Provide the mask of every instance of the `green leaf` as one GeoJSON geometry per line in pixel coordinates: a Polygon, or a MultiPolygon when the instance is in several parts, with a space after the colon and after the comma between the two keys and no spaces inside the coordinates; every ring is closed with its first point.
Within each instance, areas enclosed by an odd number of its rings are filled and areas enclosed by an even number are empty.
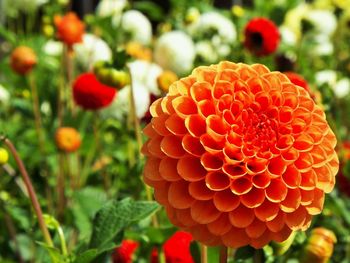
{"type": "Polygon", "coordinates": [[[74,263],[89,263],[94,259],[96,258],[98,254],[98,250],[96,249],[90,249],[86,251],[85,251],[77,256],[77,257],[74,261],[74,263]]]}
{"type": "Polygon", "coordinates": [[[134,201],[129,198],[127,198],[120,201],[115,200],[108,203],[103,207],[100,210],[96,215],[93,222],[94,227],[90,242],[90,248],[96,248],[99,250],[105,250],[112,249],[113,247],[116,236],[126,227],[133,222],[138,221],[152,214],[159,206],[156,202],[140,201],[134,201]]]}
{"type": "Polygon", "coordinates": [[[36,243],[40,245],[42,247],[49,253],[51,260],[52,263],[61,263],[66,262],[65,258],[58,249],[47,245],[47,244],[42,242],[36,241],[36,243]]]}

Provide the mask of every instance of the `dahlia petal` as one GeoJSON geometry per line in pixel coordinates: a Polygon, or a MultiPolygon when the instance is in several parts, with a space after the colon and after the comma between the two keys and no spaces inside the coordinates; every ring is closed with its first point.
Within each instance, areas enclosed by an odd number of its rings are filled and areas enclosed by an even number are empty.
{"type": "Polygon", "coordinates": [[[148,149],[149,140],[148,140],[142,145],[141,152],[142,154],[148,157],[151,157],[152,156],[148,149]]]}
{"type": "Polygon", "coordinates": [[[285,221],[288,226],[291,230],[296,230],[300,229],[303,225],[304,224],[307,213],[308,213],[304,206],[299,206],[299,208],[293,212],[290,213],[286,213],[286,219],[285,221]]]}
{"type": "Polygon", "coordinates": [[[181,95],[187,95],[191,92],[189,92],[189,87],[190,87],[196,82],[196,78],[193,76],[191,76],[187,78],[183,78],[176,82],[176,88],[181,95]]]}
{"type": "Polygon", "coordinates": [[[311,204],[314,198],[314,190],[309,190],[309,191],[301,189],[300,188],[301,200],[301,204],[305,206],[311,204]]]}
{"type": "Polygon", "coordinates": [[[232,100],[232,95],[226,94],[224,95],[223,95],[217,103],[217,108],[219,112],[224,112],[222,111],[229,110],[231,108],[232,100]]]}
{"type": "Polygon", "coordinates": [[[259,77],[253,77],[248,80],[247,81],[248,86],[250,87],[250,91],[254,94],[268,90],[269,89],[265,87],[267,87],[269,86],[268,82],[266,85],[266,80],[263,79],[259,77]]]}
{"type": "Polygon", "coordinates": [[[299,189],[288,189],[288,191],[287,195],[284,200],[280,203],[280,206],[281,210],[287,213],[290,213],[295,211],[300,206],[301,202],[301,194],[299,189]]]}
{"type": "Polygon", "coordinates": [[[231,111],[229,110],[224,110],[222,116],[223,117],[223,121],[224,121],[226,125],[231,126],[235,123],[235,118],[231,111]]]}
{"type": "Polygon", "coordinates": [[[300,171],[301,172],[309,171],[313,164],[312,161],[312,157],[310,153],[308,152],[300,152],[299,157],[295,162],[295,165],[300,171]]]}
{"type": "Polygon", "coordinates": [[[254,186],[254,187],[264,189],[270,185],[271,179],[268,173],[260,173],[262,174],[257,174],[252,177],[252,182],[254,186]]]}
{"type": "Polygon", "coordinates": [[[207,133],[210,137],[211,136],[214,140],[219,141],[224,139],[227,133],[229,126],[224,123],[222,119],[222,118],[217,115],[211,115],[206,119],[207,133]]]}
{"type": "Polygon", "coordinates": [[[187,209],[179,209],[175,210],[176,218],[178,218],[179,221],[181,221],[181,223],[187,227],[191,227],[197,224],[197,222],[192,219],[191,213],[191,209],[189,208],[187,209]]]}
{"type": "Polygon", "coordinates": [[[198,103],[198,109],[199,115],[203,118],[205,118],[209,116],[210,115],[216,114],[216,111],[214,103],[210,100],[203,100],[198,103]]]}
{"type": "Polygon", "coordinates": [[[291,93],[299,95],[300,94],[300,90],[297,86],[292,83],[288,83],[284,82],[286,83],[282,83],[282,90],[283,94],[286,93],[291,93]]]}
{"type": "Polygon", "coordinates": [[[304,133],[297,137],[293,145],[294,148],[302,152],[305,151],[309,151],[312,149],[314,142],[311,136],[307,134],[304,133]]]}
{"type": "Polygon", "coordinates": [[[250,239],[246,233],[244,229],[238,228],[231,228],[231,230],[225,234],[226,235],[221,236],[223,244],[228,247],[231,247],[236,248],[245,246],[249,244],[250,243],[250,239]]]}
{"type": "MultiPolygon", "coordinates": [[[[331,192],[329,191],[325,191],[328,190],[329,184],[331,181],[332,175],[330,170],[328,166],[328,164],[325,165],[320,167],[314,168],[314,170],[317,176],[317,182],[316,186],[317,188],[322,190],[327,193],[327,192],[331,192]]],[[[330,190],[332,190],[331,188],[330,190]]]]}
{"type": "Polygon", "coordinates": [[[238,91],[234,93],[234,100],[241,101],[245,107],[246,107],[251,104],[253,99],[249,95],[247,92],[240,90],[242,91],[238,91]]]}
{"type": "Polygon", "coordinates": [[[220,215],[221,214],[219,210],[217,210],[212,201],[201,201],[197,200],[192,204],[191,209],[191,215],[193,219],[194,220],[200,224],[207,224],[212,222],[216,220],[220,215]]]}
{"type": "Polygon", "coordinates": [[[165,125],[165,121],[168,119],[169,115],[167,114],[162,114],[157,117],[152,118],[151,123],[154,129],[158,134],[162,136],[166,136],[170,134],[170,132],[165,125]]]}
{"type": "Polygon", "coordinates": [[[280,78],[277,76],[279,75],[274,73],[276,72],[268,72],[270,73],[263,74],[261,77],[265,79],[269,82],[270,86],[271,89],[274,90],[280,91],[282,90],[282,86],[280,78]]]}
{"type": "Polygon", "coordinates": [[[272,100],[270,95],[266,92],[260,92],[256,94],[255,95],[255,101],[260,105],[260,109],[262,110],[266,110],[271,104],[272,100]]]}
{"type": "Polygon", "coordinates": [[[245,194],[240,196],[240,200],[243,205],[249,208],[254,208],[259,206],[264,202],[265,198],[265,194],[264,190],[258,188],[254,188],[254,186],[249,192],[245,194]]]}
{"type": "Polygon", "coordinates": [[[197,115],[192,115],[186,118],[185,123],[185,125],[188,131],[191,135],[195,137],[199,137],[205,133],[206,131],[206,125],[205,121],[202,116],[195,114],[197,115]]]}
{"type": "Polygon", "coordinates": [[[247,178],[247,176],[243,177],[241,177],[236,179],[232,181],[230,188],[232,192],[238,195],[242,195],[247,193],[252,189],[253,185],[250,178],[247,178]]]}
{"type": "Polygon", "coordinates": [[[239,77],[238,73],[231,69],[223,69],[220,73],[219,71],[220,80],[229,82],[231,83],[238,79],[239,79],[239,77]]]}
{"type": "Polygon", "coordinates": [[[148,150],[154,157],[161,158],[165,157],[165,156],[164,152],[161,150],[161,146],[163,139],[164,138],[160,136],[156,136],[156,137],[150,139],[147,145],[148,149],[148,150]]]}
{"type": "Polygon", "coordinates": [[[256,218],[255,218],[253,222],[245,229],[248,236],[253,240],[259,238],[265,232],[266,228],[266,223],[261,221],[256,218]]]}
{"type": "Polygon", "coordinates": [[[163,179],[159,172],[160,159],[150,157],[146,163],[144,169],[144,176],[153,181],[159,181],[163,180],[163,179]]]}
{"type": "Polygon", "coordinates": [[[191,206],[195,201],[191,195],[189,193],[188,188],[189,184],[185,181],[179,181],[175,182],[171,182],[168,193],[168,201],[174,208],[181,209],[185,209],[191,207],[191,206]]]}
{"type": "Polygon", "coordinates": [[[154,117],[158,117],[163,114],[163,109],[162,111],[161,104],[162,98],[160,98],[155,101],[154,101],[150,107],[150,112],[153,118],[154,117]]]}
{"type": "Polygon", "coordinates": [[[205,177],[207,172],[201,164],[199,159],[194,157],[184,157],[179,160],[177,165],[177,169],[178,173],[181,177],[187,181],[193,182],[194,181],[198,181],[204,178],[205,177]]]}
{"type": "Polygon", "coordinates": [[[307,127],[306,122],[303,120],[298,118],[294,118],[292,121],[291,125],[292,127],[293,134],[299,134],[304,131],[305,127],[307,127]]]}
{"type": "Polygon", "coordinates": [[[246,207],[241,204],[237,208],[230,212],[229,213],[229,219],[233,226],[240,228],[245,228],[251,224],[254,221],[255,217],[254,212],[253,210],[246,207]]]}
{"type": "Polygon", "coordinates": [[[286,186],[282,180],[280,179],[272,179],[270,184],[265,190],[266,195],[267,199],[271,201],[272,202],[280,202],[284,200],[287,194],[288,190],[286,186]]]}
{"type": "Polygon", "coordinates": [[[266,225],[268,229],[272,232],[278,232],[282,230],[282,229],[285,225],[285,213],[283,211],[279,211],[277,215],[273,220],[266,222],[266,225]]]}
{"type": "Polygon", "coordinates": [[[298,98],[299,97],[295,96],[295,93],[288,92],[284,92],[286,93],[283,93],[284,101],[283,105],[289,107],[289,109],[296,109],[299,104],[300,103],[298,98]]]}
{"type": "Polygon", "coordinates": [[[294,148],[289,148],[288,150],[283,152],[282,155],[283,160],[287,161],[285,162],[287,163],[291,163],[296,161],[299,157],[299,151],[298,151],[294,148]]]}
{"type": "Polygon", "coordinates": [[[174,158],[180,158],[184,156],[186,152],[185,151],[182,146],[182,142],[181,138],[177,136],[176,136],[171,135],[163,137],[163,138],[160,145],[161,150],[169,157],[174,158]]]}
{"type": "Polygon", "coordinates": [[[226,162],[229,164],[233,165],[240,164],[244,159],[244,157],[242,153],[240,148],[239,148],[233,144],[227,144],[223,150],[224,157],[226,162]]]}
{"type": "Polygon", "coordinates": [[[294,137],[290,135],[284,135],[280,137],[279,138],[277,142],[276,147],[279,150],[283,151],[290,148],[293,145],[294,141],[294,137]]]}
{"type": "Polygon", "coordinates": [[[191,182],[189,185],[189,192],[191,196],[195,199],[200,200],[208,200],[213,199],[215,192],[212,191],[207,187],[206,182],[205,180],[199,180],[201,181],[191,182]]]}
{"type": "Polygon", "coordinates": [[[160,187],[155,188],[154,193],[154,197],[157,202],[165,206],[169,205],[167,196],[170,184],[168,182],[164,181],[162,181],[160,187]]]}
{"type": "Polygon", "coordinates": [[[214,243],[217,239],[217,237],[212,234],[208,229],[206,225],[198,225],[194,227],[189,231],[191,232],[194,239],[208,246],[209,244],[214,243]]]}
{"type": "Polygon", "coordinates": [[[208,171],[215,171],[220,170],[223,164],[223,160],[217,155],[213,155],[208,153],[204,153],[201,157],[201,162],[204,168],[208,171]]]}
{"type": "Polygon", "coordinates": [[[206,82],[197,82],[190,88],[190,92],[191,96],[196,103],[197,101],[197,103],[203,100],[206,100],[211,99],[211,90],[212,88],[210,84],[206,82]]]}
{"type": "Polygon", "coordinates": [[[271,159],[268,165],[268,170],[272,177],[272,178],[281,176],[285,171],[287,168],[286,164],[283,159],[280,156],[272,159],[271,159]]]}
{"type": "Polygon", "coordinates": [[[252,159],[249,159],[246,163],[246,169],[248,174],[255,175],[264,172],[267,168],[266,163],[268,162],[264,159],[256,158],[252,159]]]}
{"type": "Polygon", "coordinates": [[[220,217],[207,225],[208,229],[212,234],[217,236],[221,236],[228,232],[232,227],[232,226],[227,213],[221,213],[220,217]]]}
{"type": "Polygon", "coordinates": [[[271,239],[277,242],[282,242],[286,240],[291,234],[292,233],[292,229],[291,229],[286,225],[284,225],[284,226],[280,231],[275,233],[273,231],[271,234],[271,239]]]}
{"type": "Polygon", "coordinates": [[[312,149],[311,154],[313,162],[313,167],[317,167],[316,168],[324,166],[327,161],[327,155],[323,148],[318,145],[314,145],[312,149]]]}
{"type": "Polygon", "coordinates": [[[247,170],[245,166],[242,166],[238,164],[224,164],[222,168],[223,172],[229,176],[230,178],[234,179],[242,177],[247,174],[247,170]]]}
{"type": "Polygon", "coordinates": [[[153,127],[151,123],[150,123],[148,124],[147,124],[143,130],[143,132],[147,137],[152,138],[158,136],[158,132],[157,134],[153,127]]]}
{"type": "Polygon", "coordinates": [[[254,69],[247,65],[241,64],[240,71],[239,69],[240,78],[245,81],[249,79],[251,77],[257,77],[258,75],[256,71],[254,69]]]}
{"type": "Polygon", "coordinates": [[[211,84],[213,84],[216,76],[217,75],[217,71],[213,69],[206,67],[203,66],[202,68],[201,66],[194,69],[192,74],[197,77],[197,81],[201,82],[203,81],[207,82],[211,84]]]}
{"type": "Polygon", "coordinates": [[[218,100],[225,94],[232,95],[232,93],[233,87],[232,82],[224,81],[217,81],[214,85],[212,91],[212,97],[218,100]]]}
{"type": "Polygon", "coordinates": [[[301,105],[305,108],[309,110],[311,113],[313,110],[315,105],[314,101],[310,98],[308,94],[306,95],[308,96],[300,96],[298,97],[300,102],[300,106],[301,105]]]}
{"type": "Polygon", "coordinates": [[[270,72],[270,71],[265,65],[259,64],[252,64],[251,67],[260,75],[262,75],[270,72]]]}
{"type": "MultiPolygon", "coordinates": [[[[272,100],[272,105],[274,105],[278,107],[283,105],[284,101],[284,97],[282,96],[281,92],[277,91],[270,91],[270,95],[272,100]]],[[[276,114],[275,116],[277,116],[277,111],[276,114]]]]}
{"type": "Polygon", "coordinates": [[[292,164],[288,166],[286,170],[282,175],[282,179],[284,183],[285,183],[287,187],[293,189],[299,187],[301,182],[301,175],[298,169],[292,164]]]}
{"type": "Polygon", "coordinates": [[[226,136],[226,140],[227,140],[229,144],[227,146],[226,144],[226,148],[229,148],[229,150],[233,150],[231,149],[234,148],[240,150],[241,148],[242,140],[242,136],[237,133],[233,131],[229,131],[231,132],[226,136]],[[230,144],[232,144],[232,147],[229,146],[231,146],[230,144]]]}
{"type": "Polygon", "coordinates": [[[211,172],[207,174],[205,179],[207,187],[211,190],[214,191],[221,191],[226,189],[230,187],[231,181],[229,177],[224,173],[217,171],[213,172],[211,172]]]}
{"type": "Polygon", "coordinates": [[[293,115],[293,110],[291,108],[287,107],[284,107],[280,109],[279,114],[279,118],[280,122],[284,124],[289,123],[292,121],[293,115]]]}
{"type": "Polygon", "coordinates": [[[180,180],[181,178],[177,172],[177,166],[178,160],[176,159],[166,157],[161,160],[159,166],[159,172],[162,178],[166,180],[171,182],[180,180]]]}
{"type": "Polygon", "coordinates": [[[230,190],[226,190],[224,191],[216,192],[213,199],[214,204],[219,211],[224,212],[229,212],[235,209],[239,206],[240,202],[240,198],[236,195],[234,195],[230,190]]]}
{"type": "Polygon", "coordinates": [[[175,113],[175,111],[172,105],[172,100],[177,97],[175,96],[170,96],[169,94],[161,100],[161,107],[163,112],[167,114],[171,115],[175,113]]]}
{"type": "Polygon", "coordinates": [[[307,109],[300,107],[298,107],[298,108],[294,110],[293,115],[294,118],[298,118],[304,120],[304,121],[307,125],[311,125],[310,124],[312,120],[312,115],[307,109]]]}
{"type": "Polygon", "coordinates": [[[188,97],[176,97],[172,102],[172,104],[177,115],[184,119],[185,118],[190,115],[196,114],[197,112],[197,108],[195,103],[188,97]]]}
{"type": "Polygon", "coordinates": [[[203,146],[208,153],[213,154],[221,153],[224,146],[225,142],[224,140],[220,141],[215,141],[212,137],[207,134],[203,134],[200,138],[200,141],[203,146]]]}
{"type": "Polygon", "coordinates": [[[309,170],[309,171],[301,173],[301,177],[300,188],[304,190],[312,190],[316,187],[317,183],[317,176],[314,170],[309,170]]]}
{"type": "Polygon", "coordinates": [[[325,195],[323,191],[318,189],[315,189],[314,192],[314,197],[311,204],[310,204],[305,207],[306,209],[308,214],[312,215],[316,215],[321,213],[323,208],[325,195]]]}
{"type": "Polygon", "coordinates": [[[268,244],[271,240],[271,232],[267,229],[265,227],[265,230],[260,236],[256,238],[252,238],[250,244],[250,246],[255,247],[253,248],[257,249],[261,248],[268,244]]]}
{"type": "Polygon", "coordinates": [[[222,61],[220,62],[219,62],[218,66],[218,70],[219,72],[226,69],[237,70],[235,69],[239,68],[238,64],[228,61],[222,61]]]}
{"type": "Polygon", "coordinates": [[[172,114],[167,118],[165,122],[165,126],[169,131],[175,135],[177,135],[181,136],[186,134],[187,132],[183,119],[181,119],[178,115],[174,114],[172,114]]]}
{"type": "Polygon", "coordinates": [[[201,157],[205,152],[205,150],[201,143],[199,139],[190,135],[185,135],[182,140],[182,145],[185,151],[190,154],[197,157],[201,157]]]}
{"type": "Polygon", "coordinates": [[[269,200],[265,199],[264,203],[263,203],[258,207],[254,209],[254,212],[256,216],[259,220],[264,221],[264,222],[273,220],[278,214],[280,210],[279,205],[280,204],[270,202],[269,200]]]}

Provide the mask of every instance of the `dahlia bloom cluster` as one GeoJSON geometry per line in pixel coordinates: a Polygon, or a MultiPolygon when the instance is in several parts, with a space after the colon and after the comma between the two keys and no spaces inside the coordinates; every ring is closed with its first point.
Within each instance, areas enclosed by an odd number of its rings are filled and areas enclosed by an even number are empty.
{"type": "Polygon", "coordinates": [[[143,131],[149,138],[142,150],[147,157],[143,175],[145,183],[154,188],[155,199],[164,206],[170,221],[178,227],[191,233],[195,239],[207,245],[223,245],[234,248],[250,245],[256,248],[262,247],[272,240],[280,242],[288,238],[293,230],[306,230],[310,225],[312,217],[322,211],[325,194],[333,189],[339,164],[335,151],[336,139],[326,120],[325,114],[321,108],[315,104],[306,90],[294,84],[281,72],[271,72],[265,66],[258,64],[251,65],[222,62],[216,65],[196,68],[190,76],[181,79],[170,86],[168,95],[154,102],[151,107],[152,121],[143,131]]]}

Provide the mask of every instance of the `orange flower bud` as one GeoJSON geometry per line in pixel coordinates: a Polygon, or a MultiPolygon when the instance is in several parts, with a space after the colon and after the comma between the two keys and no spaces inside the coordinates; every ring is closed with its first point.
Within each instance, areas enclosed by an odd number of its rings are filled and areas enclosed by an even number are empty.
{"type": "Polygon", "coordinates": [[[75,13],[71,12],[70,12],[63,16],[63,17],[59,16],[55,16],[54,19],[54,23],[57,29],[57,37],[63,42],[69,46],[72,46],[73,44],[82,42],[82,37],[84,33],[85,24],[79,19],[75,13]]]}
{"type": "Polygon", "coordinates": [[[312,230],[311,235],[306,246],[304,254],[301,262],[325,263],[329,260],[333,253],[334,244],[337,240],[335,235],[332,231],[325,228],[320,227],[312,230]]]}
{"type": "Polygon", "coordinates": [[[169,88],[170,85],[174,82],[178,80],[178,76],[173,72],[168,70],[166,70],[159,76],[157,80],[159,88],[163,91],[166,92],[168,92],[169,88]]]}
{"type": "Polygon", "coordinates": [[[80,146],[81,144],[81,140],[80,135],[77,130],[71,127],[61,127],[56,131],[55,138],[56,144],[59,150],[66,152],[73,152],[77,150],[80,146]]]}
{"type": "Polygon", "coordinates": [[[148,48],[141,45],[140,43],[136,42],[129,42],[126,46],[126,53],[132,57],[136,59],[151,61],[152,59],[152,51],[148,48]]]}
{"type": "Polygon", "coordinates": [[[30,72],[37,62],[37,58],[36,55],[32,49],[28,47],[24,46],[19,46],[13,50],[10,61],[11,67],[15,72],[21,75],[24,75],[30,72]]]}

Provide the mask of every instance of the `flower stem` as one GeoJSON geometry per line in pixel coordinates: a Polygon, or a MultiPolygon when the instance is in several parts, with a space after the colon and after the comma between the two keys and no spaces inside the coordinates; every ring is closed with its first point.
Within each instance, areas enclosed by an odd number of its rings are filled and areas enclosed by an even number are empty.
{"type": "Polygon", "coordinates": [[[0,141],[3,141],[4,143],[8,148],[12,154],[16,162],[27,189],[33,207],[35,212],[38,219],[39,226],[43,234],[45,241],[46,242],[48,246],[53,247],[53,243],[49,232],[45,224],[42,211],[36,195],[35,191],[28,174],[22,160],[21,159],[18,154],[16,149],[10,140],[4,137],[0,137],[0,141]]]}
{"type": "Polygon", "coordinates": [[[44,139],[42,131],[42,121],[40,111],[40,106],[37,89],[33,73],[28,76],[28,80],[31,91],[32,98],[32,102],[34,117],[36,130],[38,138],[39,147],[41,154],[45,155],[44,144],[44,139]]]}
{"type": "Polygon", "coordinates": [[[253,258],[253,263],[263,263],[264,261],[264,256],[263,251],[262,249],[258,249],[256,250],[255,250],[253,258]]]}
{"type": "Polygon", "coordinates": [[[227,263],[228,251],[227,247],[226,246],[222,246],[220,249],[220,253],[219,262],[222,263],[227,263]]]}
{"type": "Polygon", "coordinates": [[[200,245],[201,249],[201,263],[207,263],[207,246],[206,246],[203,244],[200,245]]]}

